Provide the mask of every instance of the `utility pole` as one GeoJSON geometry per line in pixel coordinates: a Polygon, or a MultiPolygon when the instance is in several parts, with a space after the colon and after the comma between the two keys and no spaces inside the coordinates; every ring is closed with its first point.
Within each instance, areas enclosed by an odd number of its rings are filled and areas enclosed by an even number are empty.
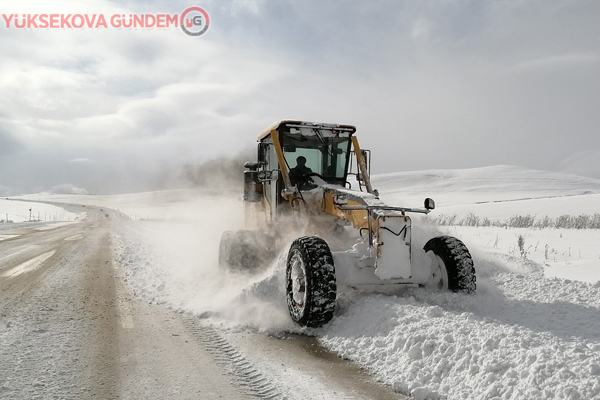
{"type": "Polygon", "coordinates": [[[31,222],[31,220],[32,208],[30,208],[29,211],[30,213],[29,218],[29,222],[31,222]]]}

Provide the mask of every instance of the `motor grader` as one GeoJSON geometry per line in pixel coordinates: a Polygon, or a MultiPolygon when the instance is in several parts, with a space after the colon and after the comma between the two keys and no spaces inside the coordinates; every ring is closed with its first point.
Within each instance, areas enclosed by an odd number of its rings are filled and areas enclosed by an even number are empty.
{"type": "Polygon", "coordinates": [[[391,207],[381,201],[377,190],[373,189],[370,178],[370,151],[359,148],[355,126],[286,120],[273,124],[258,135],[258,159],[244,164],[244,199],[247,230],[224,232],[220,242],[219,265],[229,271],[248,272],[271,265],[274,258],[283,250],[282,246],[290,242],[286,260],[285,289],[289,313],[293,321],[302,326],[320,327],[333,318],[338,288],[385,288],[409,285],[471,294],[476,290],[475,270],[469,250],[459,239],[449,236],[440,236],[429,239],[422,248],[413,244],[411,214],[427,214],[436,207],[434,201],[426,197],[423,208],[391,207]]]}

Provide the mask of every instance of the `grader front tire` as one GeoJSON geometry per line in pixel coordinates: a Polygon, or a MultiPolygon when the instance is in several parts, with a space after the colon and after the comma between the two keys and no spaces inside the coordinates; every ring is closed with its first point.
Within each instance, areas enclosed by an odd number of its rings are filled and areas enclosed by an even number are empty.
{"type": "Polygon", "coordinates": [[[313,236],[306,236],[297,239],[292,243],[288,255],[286,269],[286,292],[288,309],[292,320],[301,326],[314,327],[321,327],[332,319],[335,307],[337,286],[333,258],[329,247],[323,239],[313,236]]]}
{"type": "Polygon", "coordinates": [[[476,288],[476,276],[473,261],[469,251],[462,241],[452,236],[441,236],[430,239],[424,247],[425,252],[431,252],[429,254],[432,259],[432,278],[429,286],[435,289],[446,289],[455,292],[469,294],[475,293],[476,288]]]}

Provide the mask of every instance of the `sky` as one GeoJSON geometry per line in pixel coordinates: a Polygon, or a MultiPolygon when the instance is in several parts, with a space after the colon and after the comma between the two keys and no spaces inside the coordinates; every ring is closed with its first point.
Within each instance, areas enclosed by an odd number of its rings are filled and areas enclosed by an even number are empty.
{"type": "Polygon", "coordinates": [[[203,7],[211,17],[209,31],[198,37],[187,36],[181,29],[15,29],[0,18],[0,195],[53,191],[83,191],[100,194],[126,193],[180,186],[183,167],[252,150],[257,134],[273,122],[284,119],[354,124],[362,147],[372,150],[372,173],[507,165],[577,174],[600,179],[600,1],[416,1],[388,0],[358,1],[222,0],[214,1],[12,1],[0,0],[0,14],[123,14],[181,13],[189,6],[203,7]]]}

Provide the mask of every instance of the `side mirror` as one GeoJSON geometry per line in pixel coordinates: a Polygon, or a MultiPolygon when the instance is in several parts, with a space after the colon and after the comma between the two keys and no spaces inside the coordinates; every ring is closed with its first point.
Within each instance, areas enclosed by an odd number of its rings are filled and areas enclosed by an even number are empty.
{"type": "Polygon", "coordinates": [[[266,159],[269,145],[266,143],[259,143],[258,146],[258,157],[257,159],[260,165],[266,163],[266,159]]]}
{"type": "Polygon", "coordinates": [[[424,206],[426,208],[424,209],[431,210],[435,209],[435,204],[434,200],[430,198],[426,198],[424,202],[424,206]]]}

